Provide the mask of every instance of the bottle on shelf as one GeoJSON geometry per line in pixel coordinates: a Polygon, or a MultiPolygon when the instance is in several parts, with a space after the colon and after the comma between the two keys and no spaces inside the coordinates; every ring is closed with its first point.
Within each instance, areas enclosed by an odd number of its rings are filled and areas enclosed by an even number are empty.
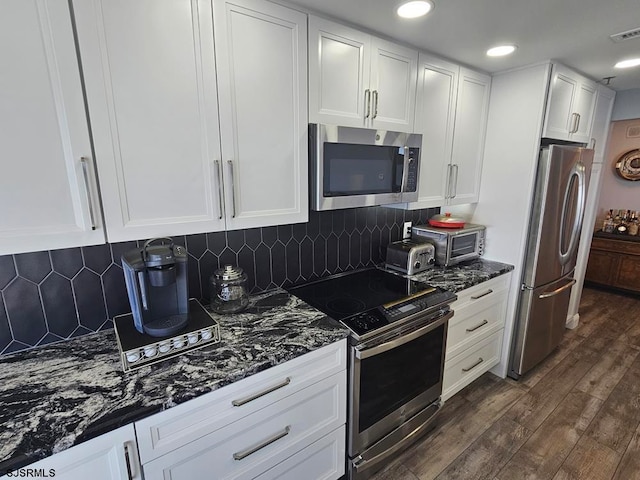
{"type": "Polygon", "coordinates": [[[606,216],[605,221],[604,219],[602,231],[606,233],[613,233],[614,229],[613,213],[613,209],[610,209],[606,216]]]}
{"type": "Polygon", "coordinates": [[[637,212],[634,211],[631,215],[631,218],[628,229],[628,234],[630,235],[637,236],[638,234],[639,229],[640,225],[640,221],[638,218],[637,212]]]}

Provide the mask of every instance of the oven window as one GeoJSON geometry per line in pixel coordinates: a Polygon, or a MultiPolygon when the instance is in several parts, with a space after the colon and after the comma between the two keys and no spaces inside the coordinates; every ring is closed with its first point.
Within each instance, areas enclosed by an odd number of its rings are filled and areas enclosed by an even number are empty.
{"type": "Polygon", "coordinates": [[[474,253],[476,249],[476,241],[477,233],[472,233],[470,234],[462,235],[453,237],[452,240],[451,258],[456,258],[465,255],[474,253]]]}
{"type": "Polygon", "coordinates": [[[383,193],[401,192],[402,174],[404,159],[404,148],[399,147],[333,143],[324,143],[324,152],[323,193],[325,197],[374,194],[383,193]]]}
{"type": "Polygon", "coordinates": [[[359,431],[362,432],[383,418],[425,391],[441,383],[442,375],[442,363],[446,323],[428,333],[402,345],[377,355],[361,360],[360,381],[359,431]]]}

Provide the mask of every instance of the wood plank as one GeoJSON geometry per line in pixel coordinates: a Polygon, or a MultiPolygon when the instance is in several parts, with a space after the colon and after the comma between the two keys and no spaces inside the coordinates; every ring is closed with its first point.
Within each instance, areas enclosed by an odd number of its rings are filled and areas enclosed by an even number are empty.
{"type": "Polygon", "coordinates": [[[619,341],[614,341],[601,357],[576,385],[576,389],[582,391],[602,400],[606,400],[609,395],[613,390],[634,361],[640,352],[639,348],[619,341]]]}
{"type": "Polygon", "coordinates": [[[613,480],[640,480],[640,427],[634,433],[630,442],[620,462],[613,478],[613,480]]]}
{"type": "MultiPolygon", "coordinates": [[[[422,442],[404,456],[403,464],[415,475],[422,479],[432,480],[485,431],[515,402],[524,394],[523,390],[512,386],[504,382],[498,382],[484,397],[472,402],[463,399],[467,406],[458,409],[454,417],[439,426],[422,442]]],[[[485,388],[485,384],[481,383],[480,388],[485,388]]],[[[475,398],[471,393],[467,392],[470,397],[475,398]]]]}
{"type": "Polygon", "coordinates": [[[558,407],[538,428],[498,474],[497,478],[501,480],[526,479],[552,479],[579,440],[589,424],[600,408],[602,401],[580,391],[572,391],[562,401],[558,407]]]}
{"type": "Polygon", "coordinates": [[[605,339],[601,338],[587,344],[582,348],[571,351],[566,357],[519,400],[506,414],[507,416],[530,430],[536,430],[562,401],[575,385],[589,370],[595,363],[600,355],[596,352],[604,349],[607,343],[605,339]]]}
{"type": "Polygon", "coordinates": [[[588,438],[583,436],[555,476],[553,480],[570,480],[577,479],[600,480],[610,480],[615,472],[621,457],[618,453],[588,438]]]}
{"type": "Polygon", "coordinates": [[[620,453],[624,452],[634,432],[640,423],[640,356],[637,357],[604,403],[601,410],[594,419],[585,435],[607,447],[620,453]]]}
{"type": "Polygon", "coordinates": [[[419,478],[414,475],[402,463],[394,461],[393,463],[379,472],[375,474],[374,480],[419,480],[419,478]]]}
{"type": "Polygon", "coordinates": [[[452,463],[438,476],[435,480],[459,479],[471,480],[492,479],[500,471],[513,455],[525,442],[531,436],[532,432],[510,419],[503,417],[497,421],[475,441],[452,463]]]}

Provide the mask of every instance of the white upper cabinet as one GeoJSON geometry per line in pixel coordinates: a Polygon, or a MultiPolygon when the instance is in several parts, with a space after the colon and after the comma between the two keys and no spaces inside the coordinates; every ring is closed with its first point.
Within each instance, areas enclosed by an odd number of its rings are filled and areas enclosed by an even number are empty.
{"type": "Polygon", "coordinates": [[[227,229],[237,229],[308,221],[307,46],[306,15],[288,8],[260,0],[215,1],[214,24],[219,85],[220,113],[220,125],[225,184],[227,229]]]}
{"type": "Polygon", "coordinates": [[[590,139],[590,133],[595,106],[596,92],[596,84],[592,81],[559,64],[554,64],[553,67],[550,88],[547,104],[547,109],[542,137],[584,143],[588,143],[590,139]]]}
{"type": "Polygon", "coordinates": [[[430,55],[421,53],[419,61],[418,89],[416,107],[416,132],[422,134],[422,147],[420,152],[419,201],[403,205],[409,209],[416,209],[477,202],[478,201],[491,78],[486,75],[463,68],[430,55]]]}
{"type": "Polygon", "coordinates": [[[453,147],[449,182],[448,204],[453,205],[473,203],[478,201],[480,188],[480,182],[489,103],[491,78],[487,75],[461,67],[458,83],[458,94],[453,142],[453,147]]]}
{"type": "Polygon", "coordinates": [[[309,117],[311,123],[321,123],[396,131],[413,132],[414,123],[418,52],[330,21],[310,16],[309,21],[309,117]]]}
{"type": "Polygon", "coordinates": [[[80,76],[68,4],[66,0],[3,0],[0,4],[0,114],[2,125],[0,129],[0,154],[2,165],[0,180],[0,201],[3,207],[0,217],[0,255],[105,243],[90,140],[83,99],[80,76]]]}
{"type": "Polygon", "coordinates": [[[307,221],[306,159],[306,16],[268,2],[215,2],[215,15],[211,0],[108,0],[74,0],[75,13],[109,241],[114,242],[159,236],[176,235],[307,221]],[[214,16],[216,30],[214,56],[214,16]]]}
{"type": "Polygon", "coordinates": [[[422,134],[422,144],[420,153],[419,186],[419,196],[418,201],[410,204],[410,208],[424,208],[441,206],[446,203],[453,141],[459,70],[458,66],[429,55],[421,53],[419,59],[418,83],[415,126],[416,132],[422,134]]]}
{"type": "Polygon", "coordinates": [[[594,111],[593,120],[591,128],[591,139],[589,147],[594,149],[594,163],[601,163],[604,161],[609,133],[612,113],[616,92],[602,85],[598,85],[597,89],[596,104],[594,111]]]}
{"type": "Polygon", "coordinates": [[[185,234],[225,229],[221,217],[222,206],[218,202],[215,161],[221,161],[218,129],[216,80],[211,5],[209,1],[105,0],[74,0],[74,6],[90,116],[109,242],[115,242],[150,237],[185,234]]]}

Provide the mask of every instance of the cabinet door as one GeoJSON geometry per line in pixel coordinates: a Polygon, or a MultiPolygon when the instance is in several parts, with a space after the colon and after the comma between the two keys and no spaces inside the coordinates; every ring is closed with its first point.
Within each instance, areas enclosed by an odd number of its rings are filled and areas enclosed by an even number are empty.
{"type": "Polygon", "coordinates": [[[576,98],[573,110],[578,116],[577,130],[571,134],[571,140],[576,142],[587,143],[591,140],[591,131],[596,99],[596,84],[584,78],[581,78],[576,93],[576,98]]]}
{"type": "Polygon", "coordinates": [[[491,78],[486,75],[463,68],[461,68],[458,83],[458,97],[457,101],[451,167],[451,189],[449,193],[449,204],[454,205],[478,202],[484,145],[487,121],[491,78]]]}
{"type": "Polygon", "coordinates": [[[220,160],[218,130],[216,85],[211,6],[208,0],[178,0],[170,1],[142,0],[75,0],[74,4],[92,128],[109,242],[219,230],[224,228],[216,182],[215,160],[220,160]]]}
{"type": "MultiPolygon", "coordinates": [[[[142,480],[142,472],[138,457],[134,426],[130,424],[75,446],[28,466],[28,468],[38,470],[42,469],[48,476],[63,480],[120,480],[124,479],[137,480],[142,480]]],[[[8,479],[8,476],[1,476],[0,480],[8,479]]]]}
{"type": "Polygon", "coordinates": [[[640,293],[640,256],[624,255],[620,255],[618,267],[614,279],[613,285],[628,290],[632,290],[640,293]]]}
{"type": "Polygon", "coordinates": [[[370,36],[366,34],[320,18],[309,16],[309,122],[314,123],[323,123],[355,127],[363,127],[371,114],[371,91],[369,87],[370,61],[370,36]]]}
{"type": "Polygon", "coordinates": [[[615,273],[618,267],[619,258],[618,254],[595,250],[592,249],[590,253],[585,275],[585,280],[604,285],[611,285],[615,277],[615,273]]]}
{"type": "Polygon", "coordinates": [[[0,217],[0,255],[103,243],[105,239],[100,216],[90,142],[69,8],[66,0],[7,0],[0,3],[0,55],[2,62],[0,77],[0,110],[2,117],[0,132],[0,153],[2,157],[2,174],[0,178],[0,201],[3,207],[0,217]],[[87,175],[85,180],[82,157],[86,160],[87,175]]]}
{"type": "Polygon", "coordinates": [[[370,126],[377,129],[408,132],[413,132],[415,108],[417,73],[418,52],[377,38],[373,38],[371,53],[371,121],[370,126]]]}
{"type": "Polygon", "coordinates": [[[594,163],[603,163],[610,129],[612,111],[615,98],[616,92],[599,84],[597,87],[596,99],[591,130],[591,140],[588,145],[594,149],[594,163]]]}
{"type": "Polygon", "coordinates": [[[416,132],[422,134],[422,145],[420,153],[419,189],[419,200],[407,206],[412,209],[435,207],[444,205],[447,192],[449,165],[451,158],[453,143],[455,112],[459,67],[431,56],[421,53],[419,59],[419,67],[415,127],[416,132]]]}
{"type": "Polygon", "coordinates": [[[554,64],[553,68],[543,132],[543,137],[565,140],[570,140],[569,132],[574,126],[573,105],[574,99],[578,90],[578,83],[574,73],[562,65],[554,64]]]}
{"type": "Polygon", "coordinates": [[[307,73],[306,15],[288,8],[259,0],[242,0],[234,1],[214,0],[214,22],[220,98],[220,126],[224,167],[227,222],[227,229],[237,229],[308,221],[307,136],[307,73]]]}

